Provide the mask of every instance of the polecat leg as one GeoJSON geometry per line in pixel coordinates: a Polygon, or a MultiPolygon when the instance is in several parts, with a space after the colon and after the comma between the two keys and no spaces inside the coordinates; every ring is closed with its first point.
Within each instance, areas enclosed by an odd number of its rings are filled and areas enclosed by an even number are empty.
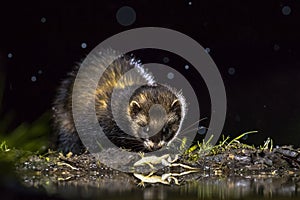
{"type": "Polygon", "coordinates": [[[85,150],[84,146],[81,141],[77,133],[67,133],[63,131],[60,131],[58,135],[58,146],[57,150],[62,152],[65,154],[71,152],[74,154],[82,154],[85,150]]]}

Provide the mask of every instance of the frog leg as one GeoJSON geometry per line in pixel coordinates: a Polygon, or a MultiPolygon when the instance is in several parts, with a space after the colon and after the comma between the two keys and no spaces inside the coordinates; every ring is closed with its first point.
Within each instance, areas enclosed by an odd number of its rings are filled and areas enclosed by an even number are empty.
{"type": "Polygon", "coordinates": [[[178,166],[186,169],[193,170],[199,170],[199,168],[192,167],[184,164],[178,163],[172,163],[168,166],[173,167],[177,167],[178,166]]]}
{"type": "Polygon", "coordinates": [[[162,179],[163,181],[167,180],[169,184],[170,182],[171,184],[171,180],[174,180],[175,184],[178,185],[179,185],[179,183],[178,179],[173,176],[173,173],[166,173],[168,174],[164,174],[162,175],[162,179]]]}

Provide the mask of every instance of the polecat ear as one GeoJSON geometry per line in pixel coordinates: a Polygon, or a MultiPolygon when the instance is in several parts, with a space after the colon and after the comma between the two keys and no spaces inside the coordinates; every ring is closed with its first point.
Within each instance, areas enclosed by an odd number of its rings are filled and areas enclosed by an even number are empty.
{"type": "Polygon", "coordinates": [[[179,99],[177,99],[173,101],[171,105],[171,111],[176,112],[180,112],[181,107],[179,99]]]}
{"type": "Polygon", "coordinates": [[[129,107],[130,105],[130,112],[131,116],[135,116],[140,112],[141,108],[141,107],[138,102],[133,100],[132,102],[131,100],[129,107]]]}

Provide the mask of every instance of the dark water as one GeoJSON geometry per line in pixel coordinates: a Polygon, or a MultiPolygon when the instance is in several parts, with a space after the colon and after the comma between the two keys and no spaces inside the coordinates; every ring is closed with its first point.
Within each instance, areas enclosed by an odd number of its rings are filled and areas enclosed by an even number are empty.
{"type": "Polygon", "coordinates": [[[206,177],[186,183],[180,186],[171,185],[173,186],[159,184],[155,185],[149,185],[144,188],[137,186],[128,180],[118,181],[112,179],[103,181],[85,184],[81,183],[68,182],[54,183],[48,182],[44,185],[40,185],[36,183],[32,183],[30,187],[23,187],[22,189],[10,188],[11,193],[7,195],[7,199],[24,198],[37,198],[52,199],[54,198],[63,199],[140,199],[151,200],[158,199],[170,199],[174,200],[185,199],[263,199],[267,198],[278,199],[284,199],[289,198],[296,199],[300,199],[300,183],[299,178],[295,177],[283,178],[262,178],[258,177],[254,178],[236,177],[228,177],[224,178],[216,177],[206,177]]]}

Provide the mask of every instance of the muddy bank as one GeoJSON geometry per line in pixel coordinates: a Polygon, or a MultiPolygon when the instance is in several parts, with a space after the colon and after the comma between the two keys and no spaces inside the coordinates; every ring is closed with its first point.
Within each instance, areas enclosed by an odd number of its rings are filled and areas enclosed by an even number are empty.
{"type": "MultiPolygon", "coordinates": [[[[2,160],[10,160],[10,165],[13,169],[15,178],[21,187],[44,194],[50,197],[75,198],[110,196],[117,198],[118,194],[125,198],[132,199],[139,198],[154,199],[161,195],[173,196],[173,199],[179,199],[180,195],[188,196],[195,195],[199,198],[213,198],[223,196],[235,198],[252,196],[261,197],[268,196],[299,197],[300,191],[300,149],[295,149],[290,146],[283,146],[274,148],[266,147],[256,148],[239,143],[235,143],[230,146],[217,146],[207,150],[199,149],[184,153],[176,158],[166,155],[159,157],[143,157],[138,154],[130,160],[124,160],[131,171],[126,173],[103,165],[94,155],[86,153],[81,155],[63,155],[52,150],[43,155],[39,155],[12,149],[1,152],[2,160]],[[136,194],[131,196],[133,190],[136,194]]],[[[117,154],[115,157],[107,156],[102,159],[112,159],[111,163],[119,158],[117,154]]],[[[104,160],[105,164],[110,160],[104,160]]]]}

